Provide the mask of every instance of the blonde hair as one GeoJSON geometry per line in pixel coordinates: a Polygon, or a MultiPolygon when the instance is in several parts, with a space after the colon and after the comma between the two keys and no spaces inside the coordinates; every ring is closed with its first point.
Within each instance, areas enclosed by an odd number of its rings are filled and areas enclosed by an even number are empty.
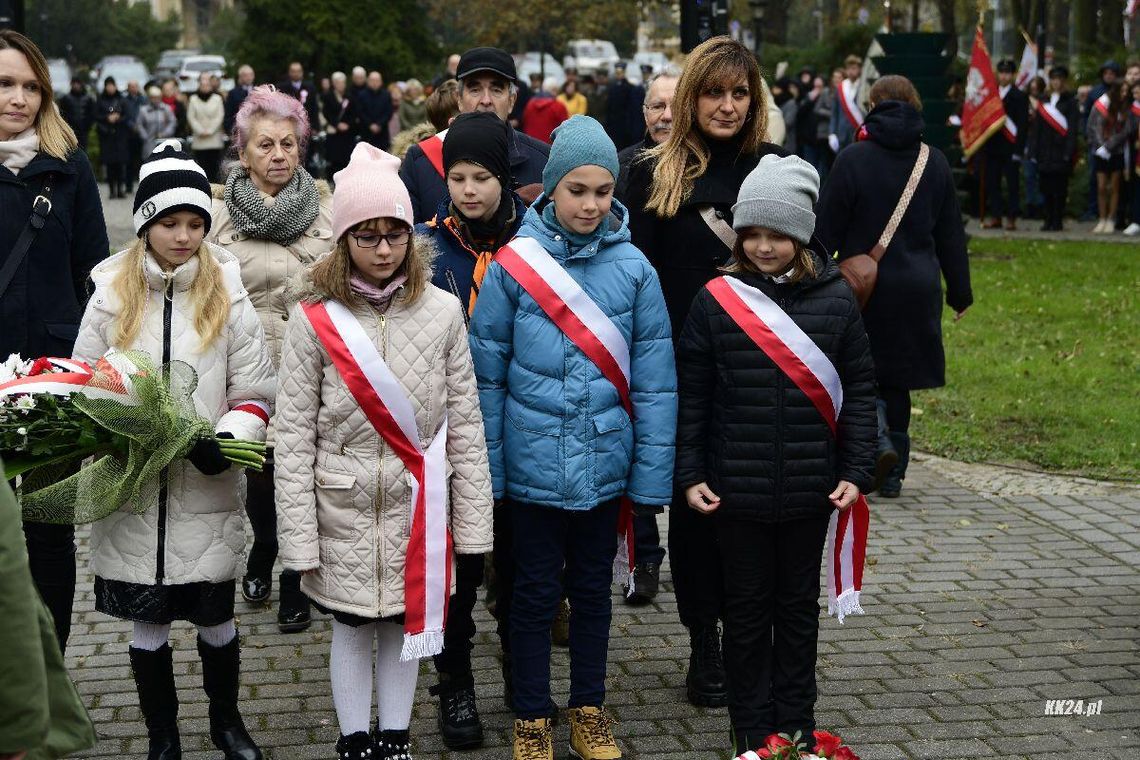
{"type": "Polygon", "coordinates": [[[10,49],[21,53],[26,59],[37,81],[41,94],[40,108],[33,123],[40,142],[40,150],[64,162],[78,147],[78,141],[73,130],[62,117],[55,101],[48,65],[41,51],[30,39],[12,29],[0,30],[0,50],[10,49]]]}
{"type": "MultiPolygon", "coordinates": [[[[795,251],[791,264],[790,282],[795,283],[807,278],[815,278],[818,273],[815,257],[806,245],[797,240],[793,240],[795,251]]],[[[738,235],[730,260],[719,270],[729,274],[739,274],[743,273],[759,275],[763,274],[752,262],[743,250],[743,235],[738,235]]]]}
{"type": "MultiPolygon", "coordinates": [[[[129,250],[111,285],[122,304],[115,325],[113,345],[121,350],[130,349],[142,326],[149,298],[149,287],[145,275],[145,259],[148,247],[145,239],[140,238],[129,250]]],[[[200,339],[199,352],[205,351],[221,333],[231,306],[230,298],[224,286],[222,270],[204,241],[195,254],[199,260],[199,267],[190,289],[190,296],[194,309],[194,327],[200,339]]]]}
{"type": "Polygon", "coordinates": [[[743,127],[742,154],[756,154],[768,129],[767,106],[759,65],[752,53],[740,43],[726,36],[718,36],[707,40],[693,50],[679,79],[672,108],[674,119],[672,129],[665,143],[645,152],[643,160],[657,160],[645,209],[655,212],[659,218],[670,218],[676,215],[682,203],[691,193],[697,178],[706,172],[710,158],[710,151],[696,124],[696,112],[701,94],[713,86],[727,83],[731,87],[741,75],[746,78],[751,98],[743,127]]]}
{"type": "MultiPolygon", "coordinates": [[[[321,258],[311,266],[309,275],[315,288],[332,299],[346,305],[364,302],[351,288],[350,281],[354,268],[347,238],[350,232],[369,231],[379,231],[379,218],[374,218],[360,223],[352,228],[339,239],[331,252],[321,258]]],[[[409,226],[409,237],[403,262],[393,277],[403,274],[407,278],[399,297],[407,304],[414,303],[426,290],[428,283],[428,275],[425,267],[419,264],[415,250],[416,238],[409,226]]]]}

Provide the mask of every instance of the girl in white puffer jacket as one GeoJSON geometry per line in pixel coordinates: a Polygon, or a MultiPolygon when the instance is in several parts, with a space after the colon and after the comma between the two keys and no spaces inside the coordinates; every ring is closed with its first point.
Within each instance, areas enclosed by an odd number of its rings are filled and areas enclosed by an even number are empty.
{"type": "MultiPolygon", "coordinates": [[[[177,461],[164,471],[156,502],[142,514],[121,510],[91,526],[91,551],[98,611],[134,622],[130,658],[149,735],[149,760],[180,758],[176,695],[168,637],[173,620],[187,620],[196,625],[213,742],[229,760],[259,760],[262,754],[248,734],[238,711],[239,647],[234,618],[235,582],[245,544],[242,515],[243,475],[222,454],[214,437],[198,440],[184,461],[177,461]]],[[[92,362],[111,350],[142,350],[159,366],[176,360],[190,365],[198,375],[193,400],[197,413],[214,423],[217,435],[263,441],[277,385],[259,319],[242,284],[237,260],[222,248],[202,242],[211,224],[209,188],[204,171],[185,154],[176,140],[160,144],[141,170],[133,217],[139,242],[101,263],[91,274],[96,287],[86,309],[74,349],[76,358],[92,362]]]]}

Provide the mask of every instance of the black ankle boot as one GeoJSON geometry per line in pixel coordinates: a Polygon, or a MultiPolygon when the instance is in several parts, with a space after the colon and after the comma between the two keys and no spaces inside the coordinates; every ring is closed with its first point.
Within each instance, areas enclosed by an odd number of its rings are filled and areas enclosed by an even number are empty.
{"type": "Polygon", "coordinates": [[[383,730],[376,733],[373,756],[374,760],[412,760],[410,749],[410,736],[408,730],[383,730]]]}
{"type": "Polygon", "coordinates": [[[284,633],[300,632],[306,630],[311,625],[310,601],[300,589],[301,573],[297,571],[286,570],[282,572],[279,578],[280,595],[279,602],[278,620],[279,630],[284,633]]]}
{"type": "Polygon", "coordinates": [[[364,730],[348,735],[340,735],[335,748],[339,760],[370,760],[375,757],[374,737],[364,730]]]}
{"type": "Polygon", "coordinates": [[[694,706],[715,707],[722,707],[727,704],[728,698],[725,672],[722,658],[719,625],[715,625],[690,630],[691,655],[686,681],[688,699],[694,706]]]}
{"type": "Polygon", "coordinates": [[[198,639],[198,650],[202,663],[204,689],[209,699],[210,736],[215,747],[222,751],[226,760],[262,760],[262,753],[248,733],[238,709],[238,689],[240,678],[240,658],[238,637],[236,635],[232,641],[221,647],[213,647],[198,639]]]}
{"type": "Polygon", "coordinates": [[[909,460],[909,453],[910,445],[909,434],[893,432],[889,435],[898,454],[898,461],[888,474],[879,490],[879,495],[888,498],[897,498],[901,493],[901,485],[906,473],[909,460]]]}
{"type": "Polygon", "coordinates": [[[168,643],[154,651],[132,648],[128,650],[138,694],[140,707],[148,732],[149,746],[147,760],[180,760],[182,756],[180,738],[177,725],[178,703],[172,668],[172,651],[168,643]]]}
{"type": "Polygon", "coordinates": [[[444,744],[451,750],[463,750],[481,747],[484,741],[484,729],[477,709],[473,679],[470,675],[455,679],[441,673],[439,683],[429,689],[430,695],[439,697],[437,724],[444,744]]]}
{"type": "Polygon", "coordinates": [[[879,490],[892,469],[897,464],[899,455],[892,441],[886,419],[886,403],[881,399],[876,399],[878,429],[877,434],[876,459],[872,492],[879,490]]]}

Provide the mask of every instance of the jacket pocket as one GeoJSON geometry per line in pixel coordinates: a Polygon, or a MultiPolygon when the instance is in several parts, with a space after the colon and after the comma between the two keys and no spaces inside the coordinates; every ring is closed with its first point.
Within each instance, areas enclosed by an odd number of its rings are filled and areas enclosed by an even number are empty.
{"type": "Polygon", "coordinates": [[[317,467],[314,472],[315,479],[318,528],[319,535],[322,539],[339,540],[347,540],[353,538],[356,532],[354,527],[358,510],[354,502],[353,489],[356,483],[356,475],[329,470],[317,467]]]}
{"type": "Polygon", "coordinates": [[[594,489],[602,488],[613,483],[626,480],[629,473],[633,443],[632,437],[633,433],[629,417],[621,407],[614,407],[593,417],[593,423],[596,434],[594,445],[595,460],[594,465],[594,489]]]}
{"type": "Polygon", "coordinates": [[[519,415],[504,411],[507,423],[504,427],[503,447],[506,454],[506,478],[509,483],[556,493],[563,493],[565,480],[560,421],[552,416],[545,430],[537,429],[545,426],[538,422],[522,420],[519,415]]]}

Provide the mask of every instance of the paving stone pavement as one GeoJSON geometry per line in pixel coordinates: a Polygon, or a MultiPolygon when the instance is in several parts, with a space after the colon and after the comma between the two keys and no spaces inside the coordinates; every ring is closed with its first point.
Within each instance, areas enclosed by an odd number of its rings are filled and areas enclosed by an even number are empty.
{"type": "MultiPolygon", "coordinates": [[[[900,500],[874,500],[863,615],[843,624],[821,617],[818,724],[843,736],[865,760],[1069,756],[1136,758],[1140,750],[1140,490],[1104,485],[1091,495],[991,495],[970,487],[958,464],[951,479],[940,472],[940,460],[928,458],[913,465],[900,500]],[[1047,699],[1102,703],[1100,715],[1047,715],[1047,699]]],[[[683,697],[688,637],[678,621],[666,564],[664,590],[652,606],[630,609],[615,596],[607,701],[620,722],[615,730],[628,758],[727,758],[727,711],[691,707],[683,697]]],[[[332,759],[337,730],[328,681],[329,621],[322,616],[307,633],[279,634],[272,609],[238,600],[243,651],[242,709],[252,732],[272,760],[332,759]]],[[[95,612],[84,531],[79,556],[80,584],[67,662],[97,726],[99,744],[85,758],[145,757],[147,743],[126,656],[130,625],[95,612]]],[[[479,704],[488,732],[486,748],[466,753],[446,752],[438,737],[428,687],[435,679],[423,664],[412,728],[417,758],[508,758],[511,717],[503,707],[497,650],[491,618],[480,607],[474,660],[479,704]]],[[[182,709],[181,721],[187,760],[218,757],[209,740],[192,626],[177,623],[172,636],[182,709]]],[[[563,705],[569,688],[567,651],[556,649],[553,690],[563,705]]],[[[563,721],[557,732],[558,757],[564,757],[568,732],[563,721]]]]}

